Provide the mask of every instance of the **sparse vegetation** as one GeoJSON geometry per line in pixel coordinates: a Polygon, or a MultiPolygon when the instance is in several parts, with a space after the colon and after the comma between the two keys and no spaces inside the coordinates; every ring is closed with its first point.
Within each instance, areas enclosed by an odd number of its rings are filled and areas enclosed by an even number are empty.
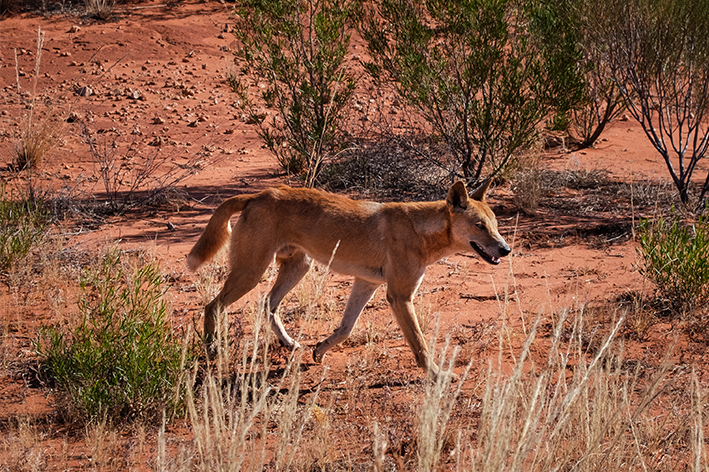
{"type": "MultiPolygon", "coordinates": [[[[118,249],[109,249],[94,267],[86,270],[81,283],[83,293],[78,305],[82,322],[74,327],[47,326],[40,334],[35,346],[47,376],[56,386],[60,407],[66,420],[85,424],[97,421],[107,421],[111,424],[130,422],[158,423],[163,414],[172,415],[183,407],[182,371],[191,358],[188,348],[173,331],[168,319],[168,307],[163,298],[165,289],[157,263],[140,264],[132,269],[118,249]]],[[[189,337],[185,337],[184,343],[189,343],[189,337]]]]}
{"type": "MultiPolygon", "coordinates": [[[[618,85],[629,114],[639,123],[649,140],[662,157],[684,205],[690,204],[690,190],[692,178],[699,162],[709,150],[709,128],[705,125],[709,101],[709,37],[705,28],[709,20],[709,5],[705,2],[688,2],[681,0],[605,0],[601,2],[578,0],[578,7],[584,20],[583,29],[590,39],[589,44],[602,53],[602,60],[609,65],[609,74],[618,85]]],[[[700,206],[709,188],[709,177],[701,185],[701,190],[696,205],[700,206]]]]}
{"type": "Polygon", "coordinates": [[[392,82],[399,96],[425,118],[439,144],[431,149],[429,158],[447,170],[451,176],[477,182],[483,174],[494,176],[503,170],[519,150],[523,149],[535,140],[538,125],[554,108],[565,88],[556,88],[554,79],[566,69],[576,67],[573,62],[564,63],[545,60],[545,50],[526,28],[528,20],[526,9],[514,1],[491,1],[485,0],[466,2],[456,0],[419,3],[406,0],[396,0],[369,7],[360,26],[373,60],[364,65],[376,82],[392,82]]]}
{"type": "Polygon", "coordinates": [[[7,191],[7,185],[1,184],[0,189],[0,274],[4,273],[17,264],[23,263],[28,255],[45,238],[50,218],[48,212],[43,207],[42,201],[15,199],[13,195],[7,191]]]}
{"type": "MultiPolygon", "coordinates": [[[[40,165],[45,156],[57,147],[61,140],[62,123],[50,108],[43,119],[37,119],[37,82],[40,72],[45,33],[38,27],[37,47],[35,58],[35,64],[31,95],[28,105],[28,113],[23,117],[17,142],[13,150],[13,165],[17,170],[35,169],[40,165]]],[[[17,53],[15,50],[15,64],[18,93],[20,90],[17,60],[17,53]]]]}
{"type": "Polygon", "coordinates": [[[553,80],[559,90],[556,94],[561,100],[550,123],[550,128],[569,132],[580,148],[593,146],[610,123],[623,109],[622,96],[615,81],[613,81],[607,57],[602,53],[607,49],[603,39],[586,31],[583,23],[584,13],[578,6],[575,0],[538,0],[535,7],[531,8],[530,28],[541,38],[547,59],[557,70],[553,80]]]}
{"type": "Polygon", "coordinates": [[[229,84],[239,95],[241,108],[248,113],[250,121],[258,126],[259,135],[267,147],[277,158],[282,168],[291,173],[303,176],[305,185],[310,188],[316,184],[324,163],[336,157],[348,144],[341,125],[357,83],[345,64],[345,57],[349,50],[351,18],[353,3],[330,0],[310,0],[303,2],[291,0],[250,0],[239,5],[235,33],[241,44],[236,54],[246,73],[252,72],[257,79],[266,85],[259,95],[267,108],[276,110],[272,116],[250,97],[251,76],[238,81],[232,73],[229,84]]]}
{"type": "Polygon", "coordinates": [[[84,0],[84,3],[87,15],[91,16],[104,21],[108,20],[112,17],[114,9],[116,4],[116,0],[84,0]]]}
{"type": "Polygon", "coordinates": [[[661,217],[654,221],[647,219],[641,220],[638,230],[641,260],[639,268],[640,272],[656,286],[659,296],[668,302],[672,310],[683,317],[704,319],[703,311],[709,303],[709,222],[703,217],[698,218],[693,224],[685,224],[678,216],[667,218],[661,217]]]}
{"type": "Polygon", "coordinates": [[[136,138],[125,144],[120,133],[114,132],[112,137],[107,133],[97,134],[85,123],[81,123],[82,136],[97,167],[98,172],[105,191],[105,207],[95,208],[96,212],[121,215],[142,203],[168,200],[172,197],[184,198],[176,189],[176,185],[193,175],[203,166],[210,145],[204,145],[201,150],[190,154],[183,163],[177,163],[174,154],[167,151],[158,143],[154,145],[147,144],[136,138]]]}

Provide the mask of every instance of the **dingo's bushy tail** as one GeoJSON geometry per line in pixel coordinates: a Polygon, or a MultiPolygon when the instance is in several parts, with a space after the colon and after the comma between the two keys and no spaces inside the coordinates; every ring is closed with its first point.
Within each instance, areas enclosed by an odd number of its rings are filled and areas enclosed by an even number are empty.
{"type": "Polygon", "coordinates": [[[254,198],[254,195],[239,195],[230,198],[225,201],[216,209],[207,226],[197,242],[190,252],[187,258],[187,265],[190,270],[194,271],[214,257],[214,256],[226,243],[231,233],[230,219],[233,214],[240,212],[244,209],[247,203],[254,198]]]}

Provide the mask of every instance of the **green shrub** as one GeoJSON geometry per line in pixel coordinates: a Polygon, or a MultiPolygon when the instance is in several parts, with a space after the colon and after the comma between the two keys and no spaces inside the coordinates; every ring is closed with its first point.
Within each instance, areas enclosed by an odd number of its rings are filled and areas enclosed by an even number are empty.
{"type": "Polygon", "coordinates": [[[258,125],[259,136],[286,171],[305,176],[305,186],[311,187],[315,185],[324,162],[335,157],[347,143],[341,125],[355,89],[355,80],[345,69],[345,57],[349,49],[350,37],[348,25],[353,8],[350,0],[339,2],[335,0],[245,0],[237,9],[236,35],[241,44],[236,56],[245,73],[252,73],[265,84],[260,95],[266,106],[277,110],[270,119],[252,103],[248,93],[248,86],[233,75],[228,79],[230,87],[239,94],[241,107],[249,114],[249,121],[258,125]]]}
{"type": "Polygon", "coordinates": [[[535,141],[539,124],[563,101],[561,93],[576,93],[572,88],[558,86],[559,80],[575,63],[561,60],[561,54],[548,55],[549,50],[528,30],[529,14],[523,2],[512,0],[440,0],[424,2],[412,2],[408,0],[388,0],[367,5],[360,26],[372,60],[364,65],[374,79],[393,84],[398,94],[430,124],[433,135],[448,148],[444,156],[430,156],[443,168],[470,181],[477,181],[483,172],[494,175],[503,170],[517,152],[535,141]]]}
{"type": "Polygon", "coordinates": [[[49,214],[43,207],[42,201],[22,200],[16,200],[6,193],[6,188],[3,184],[0,188],[0,271],[6,272],[19,262],[24,261],[32,249],[44,239],[49,221],[49,214]]]}
{"type": "Polygon", "coordinates": [[[125,274],[120,251],[115,249],[108,252],[98,266],[92,270],[86,270],[81,282],[83,294],[78,304],[83,321],[70,333],[66,333],[57,326],[45,327],[36,342],[36,350],[43,359],[43,365],[65,401],[60,403],[67,419],[82,422],[105,419],[112,423],[158,421],[164,411],[169,415],[181,407],[183,387],[181,377],[188,350],[173,332],[166,317],[167,312],[162,277],[157,264],[149,263],[137,268],[129,275],[125,274]]]}
{"type": "Polygon", "coordinates": [[[642,260],[638,271],[656,286],[659,295],[670,303],[672,309],[683,315],[691,314],[704,307],[709,303],[709,222],[701,216],[694,225],[684,225],[677,217],[669,220],[661,218],[653,222],[647,219],[641,221],[639,227],[640,246],[639,250],[642,260]]]}

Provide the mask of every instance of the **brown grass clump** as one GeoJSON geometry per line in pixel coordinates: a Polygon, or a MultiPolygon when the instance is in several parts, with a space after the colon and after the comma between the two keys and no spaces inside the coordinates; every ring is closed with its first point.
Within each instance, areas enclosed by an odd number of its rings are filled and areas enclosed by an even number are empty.
{"type": "MultiPolygon", "coordinates": [[[[62,122],[50,111],[42,120],[37,120],[36,113],[36,96],[37,80],[39,76],[45,33],[38,28],[37,50],[36,54],[34,75],[29,112],[26,116],[18,137],[19,139],[13,151],[13,165],[17,170],[32,169],[37,168],[47,154],[56,148],[61,141],[62,122]]],[[[17,60],[17,52],[15,52],[16,73],[18,69],[17,60]]],[[[19,76],[17,86],[20,91],[19,76]]]]}
{"type": "Polygon", "coordinates": [[[45,156],[55,149],[61,141],[62,122],[49,116],[38,123],[34,121],[32,112],[26,117],[26,122],[22,128],[19,135],[19,140],[13,150],[13,165],[17,170],[33,169],[37,168],[42,162],[45,156]]]}
{"type": "Polygon", "coordinates": [[[116,0],[84,0],[84,4],[86,9],[86,14],[88,15],[104,21],[109,20],[113,14],[113,11],[116,4],[116,0]]]}

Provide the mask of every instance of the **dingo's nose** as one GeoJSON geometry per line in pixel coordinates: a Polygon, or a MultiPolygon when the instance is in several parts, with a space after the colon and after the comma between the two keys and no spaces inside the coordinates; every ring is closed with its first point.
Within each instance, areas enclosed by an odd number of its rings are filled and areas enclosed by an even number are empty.
{"type": "Polygon", "coordinates": [[[499,251],[501,257],[503,257],[507,255],[511,252],[511,248],[505,243],[502,243],[504,244],[500,246],[499,251]]]}

